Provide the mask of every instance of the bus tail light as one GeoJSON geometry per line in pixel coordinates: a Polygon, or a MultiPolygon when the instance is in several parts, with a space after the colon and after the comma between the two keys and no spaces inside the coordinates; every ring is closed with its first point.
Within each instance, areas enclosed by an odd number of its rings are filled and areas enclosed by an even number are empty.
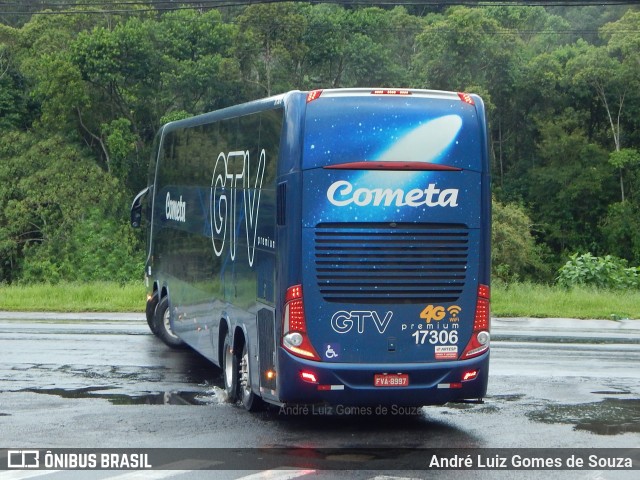
{"type": "Polygon", "coordinates": [[[407,96],[412,94],[411,90],[405,89],[379,89],[371,91],[372,96],[373,95],[392,95],[407,96]]]}
{"type": "Polygon", "coordinates": [[[317,384],[318,382],[316,375],[313,372],[309,371],[301,371],[300,374],[301,379],[307,383],[310,383],[317,384]]]}
{"type": "Polygon", "coordinates": [[[489,329],[490,319],[490,288],[486,285],[479,285],[478,290],[478,295],[472,336],[460,358],[462,360],[471,358],[480,355],[489,349],[490,339],[489,329]]]}
{"type": "Polygon", "coordinates": [[[307,335],[306,326],[306,321],[304,313],[304,305],[301,285],[296,285],[287,289],[285,299],[282,345],[285,349],[294,355],[303,358],[319,361],[320,357],[313,347],[307,335]]]}
{"type": "Polygon", "coordinates": [[[470,94],[459,92],[458,95],[461,100],[466,103],[470,105],[475,105],[475,103],[473,99],[470,94]]]}
{"type": "Polygon", "coordinates": [[[318,90],[313,90],[308,92],[306,99],[306,103],[309,103],[317,99],[321,96],[323,90],[321,89],[316,89],[318,90]]]}
{"type": "Polygon", "coordinates": [[[462,381],[469,381],[474,380],[478,377],[479,371],[476,369],[472,370],[470,370],[463,373],[462,377],[462,381]]]}

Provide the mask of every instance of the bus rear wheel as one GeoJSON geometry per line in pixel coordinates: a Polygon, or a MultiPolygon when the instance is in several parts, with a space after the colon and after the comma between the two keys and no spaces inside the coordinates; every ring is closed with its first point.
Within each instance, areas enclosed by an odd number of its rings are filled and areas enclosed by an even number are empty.
{"type": "Polygon", "coordinates": [[[183,341],[172,331],[170,323],[170,312],[168,298],[169,297],[165,296],[158,302],[154,315],[154,326],[156,330],[156,335],[167,345],[173,348],[184,348],[185,345],[183,341]]]}
{"type": "Polygon", "coordinates": [[[225,391],[227,398],[230,403],[234,403],[237,401],[238,387],[238,377],[239,365],[238,358],[234,351],[233,346],[231,333],[227,332],[224,341],[222,360],[223,365],[222,366],[225,391]]]}
{"type": "Polygon", "coordinates": [[[251,412],[259,410],[263,407],[263,402],[261,398],[254,393],[251,388],[251,378],[249,356],[247,345],[245,341],[243,348],[239,366],[238,387],[240,400],[243,406],[246,410],[251,412]]]}
{"type": "Polygon", "coordinates": [[[155,317],[155,311],[157,307],[158,303],[158,293],[156,290],[146,304],[146,317],[148,325],[151,331],[155,335],[157,335],[157,330],[154,317],[155,317]]]}

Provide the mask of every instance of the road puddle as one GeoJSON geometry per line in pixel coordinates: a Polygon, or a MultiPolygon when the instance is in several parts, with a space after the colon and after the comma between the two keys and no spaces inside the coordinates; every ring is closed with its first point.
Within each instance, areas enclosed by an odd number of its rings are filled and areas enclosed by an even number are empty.
{"type": "Polygon", "coordinates": [[[113,392],[108,394],[104,391],[114,390],[116,387],[100,387],[87,387],[75,389],[64,389],[60,388],[42,389],[29,388],[20,391],[40,394],[53,395],[69,399],[105,399],[115,405],[187,405],[194,406],[209,405],[219,403],[215,396],[206,392],[198,391],[178,391],[156,392],[126,394],[113,392]]]}
{"type": "Polygon", "coordinates": [[[607,398],[599,402],[570,405],[549,405],[542,410],[528,413],[528,417],[535,421],[552,424],[575,424],[574,430],[588,431],[595,434],[604,435],[616,435],[624,433],[640,433],[640,398],[607,398]]]}

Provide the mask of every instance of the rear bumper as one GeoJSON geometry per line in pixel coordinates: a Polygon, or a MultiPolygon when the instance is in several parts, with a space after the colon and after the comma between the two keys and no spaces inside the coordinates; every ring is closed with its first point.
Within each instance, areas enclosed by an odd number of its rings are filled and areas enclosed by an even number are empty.
{"type": "Polygon", "coordinates": [[[278,397],[280,402],[287,404],[309,404],[324,403],[334,405],[374,406],[383,405],[411,406],[438,405],[453,401],[482,398],[486,395],[489,364],[489,351],[478,357],[469,360],[420,364],[347,364],[309,361],[295,357],[280,348],[279,357],[278,397]],[[409,385],[402,387],[374,387],[374,375],[383,373],[393,374],[398,373],[409,374],[409,385]],[[317,380],[317,384],[301,380],[300,371],[312,372],[317,380]],[[479,370],[476,379],[462,382],[462,376],[470,370],[479,370]]]}

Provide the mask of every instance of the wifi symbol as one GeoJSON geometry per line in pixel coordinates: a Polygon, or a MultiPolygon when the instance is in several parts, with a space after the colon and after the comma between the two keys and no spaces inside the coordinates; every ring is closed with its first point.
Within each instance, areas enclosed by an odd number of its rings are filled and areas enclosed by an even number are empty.
{"type": "Polygon", "coordinates": [[[458,317],[457,317],[461,310],[462,310],[461,307],[460,307],[456,305],[453,305],[447,308],[447,310],[453,319],[451,320],[457,320],[458,317]]]}

